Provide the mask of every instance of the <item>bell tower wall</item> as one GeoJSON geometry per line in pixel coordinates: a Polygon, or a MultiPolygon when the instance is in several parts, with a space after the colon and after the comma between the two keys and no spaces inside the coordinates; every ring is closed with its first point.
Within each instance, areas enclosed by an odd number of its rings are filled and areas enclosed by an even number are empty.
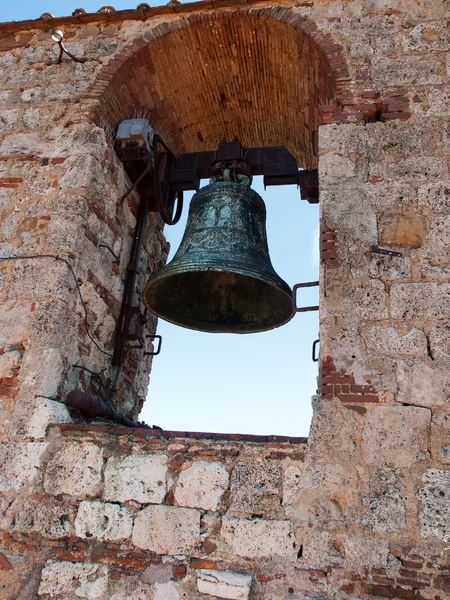
{"type": "MultiPolygon", "coordinates": [[[[450,596],[449,523],[450,472],[449,379],[449,243],[450,145],[448,4],[416,0],[336,3],[320,0],[301,3],[193,4],[93,14],[0,25],[0,257],[0,312],[0,539],[0,598],[75,599],[80,598],[173,600],[202,598],[351,600],[360,599],[444,600],[450,596]],[[145,116],[158,126],[174,152],[214,148],[224,135],[242,132],[248,145],[285,143],[303,167],[319,169],[321,216],[320,384],[309,438],[158,432],[83,420],[64,404],[71,389],[110,391],[117,373],[110,361],[139,204],[136,193],[121,204],[120,198],[130,183],[113,147],[113,131],[122,118],[145,116]],[[60,65],[49,32],[62,28],[69,52],[85,61],[77,64],[65,56],[60,65]]],[[[123,368],[115,403],[124,414],[136,419],[146,392],[150,360],[135,348],[123,368]]],[[[166,261],[167,251],[160,218],[151,213],[146,231],[137,288],[166,261]]],[[[155,322],[147,314],[144,335],[154,334],[155,322]]]]}

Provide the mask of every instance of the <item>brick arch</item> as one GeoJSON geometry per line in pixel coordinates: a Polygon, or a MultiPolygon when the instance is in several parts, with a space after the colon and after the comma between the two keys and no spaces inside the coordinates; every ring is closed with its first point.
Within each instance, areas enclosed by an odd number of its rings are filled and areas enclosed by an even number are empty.
{"type": "Polygon", "coordinates": [[[317,167],[317,129],[322,120],[322,108],[330,106],[348,85],[349,75],[341,49],[328,34],[320,32],[313,22],[289,8],[271,7],[270,8],[212,11],[176,18],[152,29],[147,35],[122,48],[101,71],[89,96],[98,99],[97,116],[114,129],[122,119],[141,115],[146,117],[175,153],[198,151],[215,148],[224,137],[231,139],[236,135],[245,146],[285,145],[293,154],[303,168],[317,167]]]}

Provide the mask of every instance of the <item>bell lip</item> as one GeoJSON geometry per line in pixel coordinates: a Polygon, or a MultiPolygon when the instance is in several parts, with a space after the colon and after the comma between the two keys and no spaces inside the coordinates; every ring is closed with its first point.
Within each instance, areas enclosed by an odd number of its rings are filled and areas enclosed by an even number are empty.
{"type": "MultiPolygon", "coordinates": [[[[280,278],[279,279],[284,285],[280,286],[278,282],[272,283],[260,277],[255,278],[277,289],[279,293],[285,296],[289,301],[291,308],[290,314],[286,310],[286,318],[268,326],[258,327],[250,327],[245,330],[235,331],[227,330],[223,328],[218,328],[214,329],[214,327],[203,328],[193,323],[192,325],[184,324],[169,318],[153,308],[147,302],[147,291],[153,284],[157,282],[157,275],[147,284],[144,290],[142,296],[145,305],[150,312],[159,318],[174,325],[188,329],[208,333],[237,334],[239,335],[244,334],[261,333],[275,329],[284,325],[291,321],[295,314],[292,297],[292,291],[286,282],[280,278]]],[[[229,272],[225,269],[213,269],[211,268],[204,271],[225,272],[229,272]]],[[[241,276],[253,279],[247,274],[237,273],[241,276]]],[[[198,272],[198,269],[192,268],[192,272],[198,272]]]]}

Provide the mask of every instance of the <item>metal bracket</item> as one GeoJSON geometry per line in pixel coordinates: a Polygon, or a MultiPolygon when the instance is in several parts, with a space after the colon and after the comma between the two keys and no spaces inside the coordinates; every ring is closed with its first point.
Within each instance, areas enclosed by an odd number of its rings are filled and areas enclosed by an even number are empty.
{"type": "Polygon", "coordinates": [[[299,312],[318,311],[320,306],[315,306],[297,307],[297,290],[301,288],[314,287],[319,286],[319,281],[314,281],[312,282],[308,282],[297,284],[293,286],[292,302],[294,311],[299,312]]]}
{"type": "Polygon", "coordinates": [[[158,346],[156,351],[150,352],[144,352],[144,356],[155,356],[160,354],[162,345],[162,336],[160,335],[151,335],[151,334],[146,336],[147,340],[148,339],[152,338],[154,340],[158,339],[158,346]]]}
{"type": "Polygon", "coordinates": [[[317,345],[321,342],[319,341],[321,340],[317,339],[313,342],[312,349],[312,361],[314,362],[318,362],[319,359],[317,354],[316,353],[317,345]]]}
{"type": "Polygon", "coordinates": [[[370,252],[382,255],[390,256],[395,257],[401,257],[403,256],[402,252],[386,249],[380,248],[377,246],[372,246],[370,252]]]}

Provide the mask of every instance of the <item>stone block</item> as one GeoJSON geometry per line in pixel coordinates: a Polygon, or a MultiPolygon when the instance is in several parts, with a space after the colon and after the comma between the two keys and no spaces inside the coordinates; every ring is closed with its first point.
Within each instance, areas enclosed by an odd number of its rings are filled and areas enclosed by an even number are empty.
{"type": "Polygon", "coordinates": [[[269,464],[253,464],[238,463],[233,470],[231,478],[231,501],[227,516],[245,517],[249,518],[255,516],[266,518],[280,518],[284,516],[280,504],[282,481],[281,471],[277,466],[269,464]]]}
{"type": "Polygon", "coordinates": [[[0,317],[0,346],[6,350],[23,346],[23,341],[27,338],[31,311],[31,302],[18,301],[8,301],[2,303],[2,309],[0,317]]]}
{"type": "Polygon", "coordinates": [[[418,23],[408,34],[403,37],[402,42],[403,48],[406,53],[414,52],[418,52],[422,53],[436,51],[444,51],[450,49],[450,38],[448,29],[443,22],[430,22],[426,23],[418,23]]]}
{"type": "Polygon", "coordinates": [[[321,156],[331,152],[354,160],[356,157],[365,156],[367,153],[367,128],[351,124],[332,124],[319,126],[319,152],[321,156]]]}
{"type": "Polygon", "coordinates": [[[395,121],[386,123],[378,122],[365,124],[368,134],[367,144],[370,155],[371,162],[378,162],[388,159],[395,161],[408,158],[414,155],[420,156],[434,154],[440,150],[439,143],[439,135],[435,128],[427,119],[419,119],[415,122],[407,121],[395,121]]]}
{"type": "Polygon", "coordinates": [[[17,373],[19,369],[22,358],[22,353],[17,351],[10,351],[0,355],[0,378],[9,378],[14,377],[17,373]]]}
{"type": "Polygon", "coordinates": [[[394,246],[412,248],[416,248],[420,247],[427,233],[426,222],[424,217],[413,212],[403,212],[387,211],[379,218],[380,242],[380,246],[394,246]]]}
{"type": "Polygon", "coordinates": [[[13,129],[14,125],[16,124],[19,112],[19,109],[2,109],[0,112],[0,133],[3,133],[13,129]]]}
{"type": "Polygon", "coordinates": [[[12,420],[11,429],[12,435],[21,436],[26,438],[41,439],[47,436],[47,429],[49,425],[57,423],[68,423],[73,421],[66,406],[58,402],[43,398],[37,398],[27,397],[18,399],[16,402],[12,420]]]}
{"type": "Polygon", "coordinates": [[[63,360],[59,351],[55,348],[31,348],[25,352],[22,363],[20,394],[23,396],[38,396],[48,398],[52,398],[56,396],[59,388],[64,370],[63,360]]]}
{"type": "Polygon", "coordinates": [[[218,509],[223,493],[227,489],[229,480],[229,475],[223,464],[216,462],[209,462],[199,461],[194,463],[186,469],[180,473],[175,491],[175,501],[179,506],[204,509],[214,511],[218,509]]]}
{"type": "Polygon", "coordinates": [[[180,586],[172,582],[162,584],[156,583],[154,587],[155,591],[153,598],[153,600],[180,600],[181,596],[180,595],[181,593],[180,586]]]}
{"type": "Polygon", "coordinates": [[[373,473],[367,484],[367,495],[362,497],[362,505],[367,508],[370,514],[366,522],[373,531],[379,533],[398,532],[403,530],[405,525],[406,506],[407,498],[402,490],[403,482],[403,477],[398,474],[393,470],[387,469],[380,469],[373,473]]]}
{"type": "Polygon", "coordinates": [[[252,558],[269,558],[280,557],[291,560],[295,560],[298,552],[298,545],[293,534],[291,521],[283,521],[255,519],[251,520],[236,518],[224,517],[222,521],[221,536],[233,553],[243,557],[252,558]]]}
{"type": "Polygon", "coordinates": [[[426,459],[428,455],[431,418],[431,411],[425,408],[406,406],[399,407],[393,406],[377,406],[367,413],[361,441],[362,458],[366,463],[382,467],[403,468],[410,467],[417,462],[426,459]]]}
{"type": "Polygon", "coordinates": [[[422,258],[435,266],[440,265],[444,267],[448,267],[450,260],[450,215],[440,215],[429,226],[427,235],[422,246],[422,258]]]}
{"type": "Polygon", "coordinates": [[[210,570],[197,570],[197,588],[199,593],[211,596],[233,600],[247,600],[249,597],[252,580],[251,576],[226,571],[210,570]]]}
{"type": "Polygon", "coordinates": [[[194,509],[163,506],[148,506],[139,512],[136,516],[132,534],[132,541],[135,546],[161,554],[177,555],[186,554],[193,551],[199,541],[200,533],[200,513],[194,509]]]}
{"type": "Polygon", "coordinates": [[[37,481],[40,474],[44,454],[48,448],[48,443],[38,442],[12,442],[7,445],[0,445],[0,491],[5,492],[9,490],[19,491],[28,485],[32,485],[37,481]]]}
{"type": "Polygon", "coordinates": [[[6,512],[5,521],[8,530],[28,535],[37,534],[44,538],[53,539],[57,539],[66,538],[72,535],[75,509],[71,506],[64,506],[60,504],[53,504],[46,499],[45,503],[36,501],[32,499],[25,499],[17,498],[6,512]]]}
{"type": "Polygon", "coordinates": [[[354,536],[348,536],[345,541],[344,546],[347,564],[352,565],[363,565],[369,568],[381,568],[387,565],[389,550],[389,542],[386,540],[376,539],[372,536],[365,538],[354,536]]]}
{"type": "Polygon", "coordinates": [[[76,536],[83,538],[91,538],[114,542],[126,539],[131,536],[132,528],[132,514],[126,507],[122,507],[116,504],[103,503],[97,501],[91,502],[83,501],[80,504],[75,523],[76,536]]]}
{"type": "Polygon", "coordinates": [[[331,183],[335,180],[354,178],[356,175],[356,166],[355,162],[345,157],[343,157],[337,154],[328,153],[320,156],[319,167],[319,178],[324,181],[331,183]]]}
{"type": "Polygon", "coordinates": [[[74,442],[69,442],[58,451],[47,466],[44,478],[44,488],[47,493],[53,495],[67,494],[73,497],[82,499],[88,496],[97,496],[100,490],[101,474],[103,463],[103,450],[94,444],[87,442],[78,443],[74,442]]]}
{"type": "Polygon", "coordinates": [[[103,494],[103,499],[108,501],[121,502],[132,500],[142,503],[152,503],[157,504],[163,501],[167,491],[167,455],[137,455],[108,459],[105,471],[105,482],[103,494]]]}
{"type": "Polygon", "coordinates": [[[450,493],[450,470],[430,469],[423,474],[422,480],[425,484],[416,495],[420,501],[419,520],[422,535],[426,538],[433,538],[448,543],[450,540],[450,513],[448,508],[450,493]]]}
{"type": "Polygon", "coordinates": [[[418,191],[418,198],[419,206],[429,208],[433,213],[444,212],[448,212],[450,209],[450,181],[446,180],[426,184],[421,186],[418,191]]]}
{"type": "Polygon", "coordinates": [[[424,318],[440,318],[444,315],[450,313],[450,284],[446,283],[421,282],[419,283],[394,283],[390,288],[391,311],[392,317],[396,319],[405,320],[424,318]]]}
{"type": "Polygon", "coordinates": [[[448,179],[448,166],[446,162],[439,158],[434,156],[419,156],[412,156],[398,160],[387,159],[380,162],[371,162],[369,170],[370,178],[380,178],[386,184],[393,185],[404,184],[406,185],[423,183],[431,180],[448,179]]]}
{"type": "Polygon", "coordinates": [[[371,69],[371,77],[374,83],[375,87],[381,84],[390,85],[394,83],[398,86],[409,86],[413,80],[416,86],[442,84],[442,77],[439,73],[440,67],[440,63],[436,60],[429,60],[423,61],[419,60],[414,56],[401,56],[396,58],[384,57],[377,58],[373,61],[371,69]]]}
{"type": "Polygon", "coordinates": [[[302,468],[292,465],[287,467],[284,472],[283,483],[283,505],[289,518],[294,521],[309,521],[317,517],[325,519],[329,522],[339,521],[348,510],[351,499],[352,490],[356,483],[355,477],[350,469],[346,471],[339,465],[326,464],[324,465],[312,465],[302,468]]]}
{"type": "Polygon", "coordinates": [[[427,112],[427,116],[432,116],[448,118],[450,115],[450,89],[435,89],[431,88],[428,94],[428,98],[429,108],[427,112]]]}
{"type": "Polygon", "coordinates": [[[450,359],[450,321],[445,321],[447,322],[440,323],[431,329],[429,335],[430,345],[430,349],[434,359],[450,359]]]}
{"type": "Polygon", "coordinates": [[[402,335],[393,327],[382,328],[378,326],[363,328],[362,336],[369,350],[378,354],[395,358],[414,358],[427,356],[427,340],[423,331],[416,328],[411,329],[402,335]]]}
{"type": "Polygon", "coordinates": [[[431,361],[424,362],[416,361],[398,361],[397,366],[397,382],[398,388],[395,401],[408,405],[427,407],[434,407],[440,405],[447,405],[450,388],[450,377],[442,365],[437,365],[431,361]]]}
{"type": "Polygon", "coordinates": [[[38,87],[34,87],[26,89],[22,92],[21,97],[22,101],[27,102],[33,102],[38,101],[40,96],[42,92],[42,88],[40,86],[38,87]]]}
{"type": "Polygon", "coordinates": [[[39,152],[40,141],[37,133],[17,133],[13,134],[10,134],[4,138],[0,145],[0,156],[8,156],[22,154],[31,154],[39,152]]]}
{"type": "Polygon", "coordinates": [[[108,588],[109,570],[107,566],[85,563],[57,562],[48,561],[42,572],[42,577],[38,593],[39,596],[47,595],[51,598],[65,599],[74,598],[101,599],[106,598],[108,588]]]}
{"type": "Polygon", "coordinates": [[[161,584],[168,583],[173,577],[173,566],[169,564],[153,564],[145,569],[140,578],[143,583],[150,584],[158,583],[161,584]]]}
{"type": "Polygon", "coordinates": [[[364,279],[366,280],[355,281],[350,284],[348,294],[345,298],[345,306],[347,311],[354,315],[356,314],[359,319],[364,320],[382,320],[387,318],[386,293],[384,282],[378,280],[364,279]]]}

